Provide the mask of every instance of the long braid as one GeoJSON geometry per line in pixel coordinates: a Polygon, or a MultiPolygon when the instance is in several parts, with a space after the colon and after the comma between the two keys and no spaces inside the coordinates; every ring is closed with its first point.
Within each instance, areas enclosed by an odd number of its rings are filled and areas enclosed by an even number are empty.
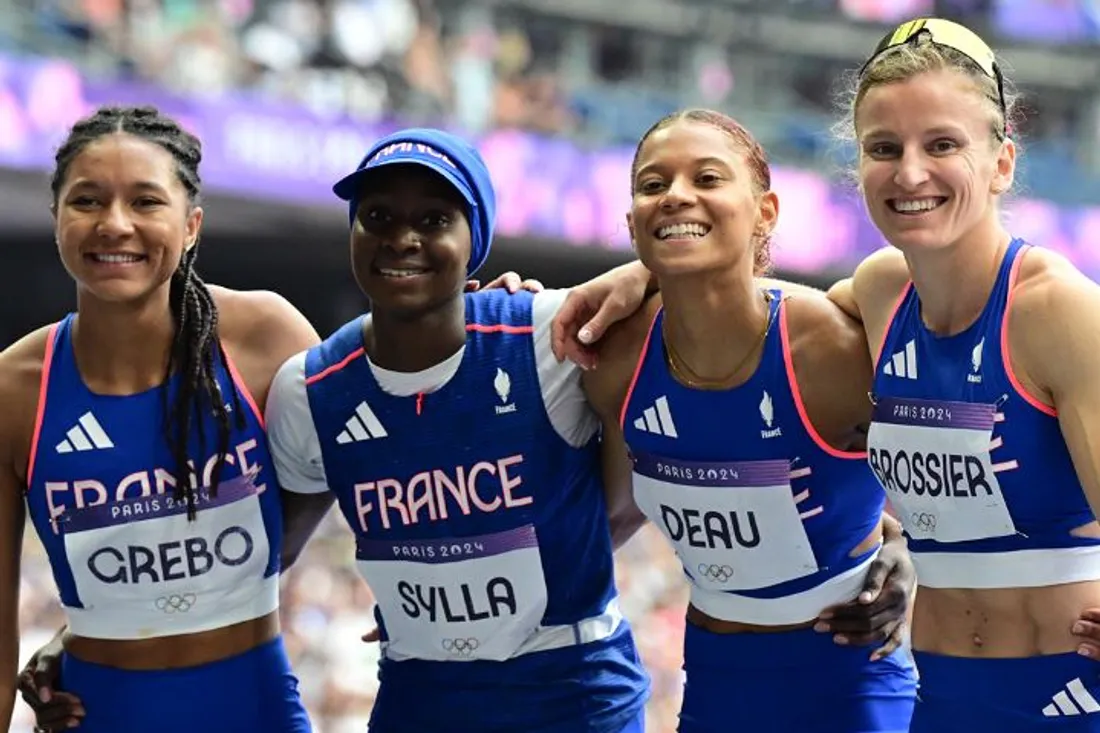
{"type": "MultiPolygon", "coordinates": [[[[175,499],[186,501],[189,519],[196,515],[196,485],[202,485],[202,459],[206,446],[203,415],[213,412],[217,426],[217,453],[208,486],[215,496],[228,449],[234,423],[229,413],[234,411],[236,428],[244,429],[245,420],[238,391],[233,389],[232,406],[226,402],[216,376],[217,359],[225,360],[218,335],[218,311],[211,293],[194,269],[198,246],[192,245],[184,254],[171,279],[169,299],[175,330],[162,388],[166,417],[164,432],[175,461],[175,499]],[[191,455],[192,422],[196,424],[199,452],[196,464],[191,455]],[[175,373],[180,376],[173,404],[168,405],[170,377],[175,373]]],[[[198,171],[202,156],[200,140],[185,131],[173,120],[163,116],[154,107],[105,107],[75,125],[56,155],[51,187],[55,208],[69,166],[74,158],[91,142],[109,134],[126,133],[159,145],[175,158],[177,174],[193,207],[199,203],[201,181],[198,171]]]]}

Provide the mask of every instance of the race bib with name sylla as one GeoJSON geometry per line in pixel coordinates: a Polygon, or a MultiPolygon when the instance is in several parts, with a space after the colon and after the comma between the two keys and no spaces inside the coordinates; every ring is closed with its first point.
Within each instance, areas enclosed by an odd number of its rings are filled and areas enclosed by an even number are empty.
{"type": "Polygon", "coordinates": [[[547,591],[535,527],[528,525],[511,530],[473,537],[394,541],[357,539],[357,567],[377,598],[387,635],[386,655],[395,659],[416,659],[442,661],[508,660],[540,626],[547,604],[547,591]]]}

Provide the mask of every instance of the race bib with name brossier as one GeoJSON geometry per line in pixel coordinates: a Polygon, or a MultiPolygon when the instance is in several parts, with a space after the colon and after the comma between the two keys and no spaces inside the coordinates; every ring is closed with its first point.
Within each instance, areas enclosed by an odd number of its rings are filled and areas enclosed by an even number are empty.
{"type": "Polygon", "coordinates": [[[949,543],[1014,535],[1016,530],[989,457],[997,407],[989,404],[893,398],[883,398],[876,403],[868,436],[868,462],[886,492],[899,520],[912,538],[949,543]]]}

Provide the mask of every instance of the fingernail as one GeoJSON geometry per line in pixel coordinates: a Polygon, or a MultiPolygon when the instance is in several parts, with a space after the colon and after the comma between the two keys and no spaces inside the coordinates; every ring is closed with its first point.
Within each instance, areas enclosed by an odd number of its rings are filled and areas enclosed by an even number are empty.
{"type": "Polygon", "coordinates": [[[818,622],[813,627],[815,631],[824,633],[825,632],[829,632],[830,628],[829,624],[818,622]]]}
{"type": "Polygon", "coordinates": [[[1077,648],[1077,653],[1082,656],[1087,658],[1091,658],[1094,656],[1092,650],[1087,647],[1082,646],[1077,648]]]}
{"type": "Polygon", "coordinates": [[[1083,624],[1078,622],[1073,625],[1072,632],[1075,634],[1081,634],[1085,633],[1085,628],[1083,624]]]}
{"type": "Polygon", "coordinates": [[[39,697],[41,701],[45,703],[50,701],[51,697],[51,694],[48,688],[41,688],[39,691],[39,697]]]}
{"type": "Polygon", "coordinates": [[[593,334],[591,330],[587,328],[583,328],[579,331],[578,336],[579,340],[583,343],[590,343],[593,337],[593,334]]]}
{"type": "Polygon", "coordinates": [[[839,635],[834,638],[834,642],[839,645],[849,645],[849,639],[845,636],[839,635]]]}
{"type": "Polygon", "coordinates": [[[869,603],[873,599],[873,595],[870,591],[866,591],[862,593],[858,596],[860,603],[869,603]]]}

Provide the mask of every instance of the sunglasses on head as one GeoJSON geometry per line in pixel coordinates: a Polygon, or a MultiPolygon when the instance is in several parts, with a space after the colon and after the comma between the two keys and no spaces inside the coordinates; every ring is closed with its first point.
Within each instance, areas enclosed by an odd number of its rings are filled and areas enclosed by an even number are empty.
{"type": "Polygon", "coordinates": [[[859,75],[862,78],[871,64],[883,54],[892,49],[911,42],[916,43],[918,39],[926,36],[933,44],[951,48],[967,57],[986,75],[997,82],[999,100],[1003,114],[1008,112],[1005,100],[1003,76],[995,59],[993,51],[977,34],[962,25],[942,19],[927,18],[910,21],[901,25],[883,37],[870,57],[861,68],[859,75]]]}

